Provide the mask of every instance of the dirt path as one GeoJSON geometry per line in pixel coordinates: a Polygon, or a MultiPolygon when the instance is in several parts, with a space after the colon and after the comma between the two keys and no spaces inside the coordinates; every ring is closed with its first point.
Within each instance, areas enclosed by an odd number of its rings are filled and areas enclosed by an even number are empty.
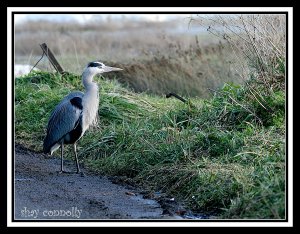
{"type": "MultiPolygon", "coordinates": [[[[82,177],[76,173],[68,174],[58,174],[60,166],[60,159],[55,157],[49,157],[42,154],[33,153],[25,149],[20,146],[16,146],[15,155],[15,219],[83,219],[179,219],[183,217],[174,214],[165,214],[165,205],[161,205],[156,200],[144,199],[142,195],[138,193],[136,188],[113,183],[107,178],[96,175],[84,169],[83,170],[86,176],[82,177]]],[[[76,171],[75,166],[73,161],[65,160],[64,164],[66,171],[76,171]]]]}

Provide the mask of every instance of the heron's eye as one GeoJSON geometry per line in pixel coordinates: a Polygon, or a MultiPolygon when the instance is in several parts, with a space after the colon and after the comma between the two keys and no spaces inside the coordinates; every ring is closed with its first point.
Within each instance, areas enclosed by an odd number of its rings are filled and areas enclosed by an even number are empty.
{"type": "Polygon", "coordinates": [[[102,64],[96,62],[92,62],[90,63],[89,63],[88,67],[98,67],[102,68],[102,64]]]}

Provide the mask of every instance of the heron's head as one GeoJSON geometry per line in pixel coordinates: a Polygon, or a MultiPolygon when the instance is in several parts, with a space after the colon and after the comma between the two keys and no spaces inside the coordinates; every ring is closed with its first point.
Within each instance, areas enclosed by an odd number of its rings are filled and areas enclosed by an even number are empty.
{"type": "Polygon", "coordinates": [[[86,68],[86,70],[88,70],[93,73],[98,74],[108,72],[115,71],[119,71],[124,69],[113,67],[107,66],[101,62],[97,61],[92,62],[88,63],[88,64],[86,68]]]}

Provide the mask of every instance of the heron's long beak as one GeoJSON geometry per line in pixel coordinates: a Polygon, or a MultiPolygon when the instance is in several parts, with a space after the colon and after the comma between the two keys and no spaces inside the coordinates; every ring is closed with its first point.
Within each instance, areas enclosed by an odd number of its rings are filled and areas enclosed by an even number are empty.
{"type": "Polygon", "coordinates": [[[124,69],[114,67],[106,66],[102,68],[104,73],[105,72],[118,71],[122,70],[124,69]]]}

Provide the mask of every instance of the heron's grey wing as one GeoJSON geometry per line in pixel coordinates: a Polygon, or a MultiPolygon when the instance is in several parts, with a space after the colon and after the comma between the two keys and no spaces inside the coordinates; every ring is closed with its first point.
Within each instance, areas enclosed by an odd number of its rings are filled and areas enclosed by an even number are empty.
{"type": "Polygon", "coordinates": [[[71,94],[65,97],[56,107],[52,113],[49,120],[47,128],[47,134],[44,140],[44,153],[48,153],[53,145],[57,143],[68,133],[74,129],[74,128],[78,123],[78,121],[83,110],[79,108],[71,103],[72,98],[76,97],[80,98],[82,98],[77,95],[75,95],[71,93],[71,94]]]}
{"type": "Polygon", "coordinates": [[[65,102],[70,102],[71,99],[75,97],[79,97],[82,98],[84,94],[83,93],[79,91],[74,91],[76,92],[73,92],[64,97],[63,101],[62,99],[61,101],[52,112],[49,119],[48,125],[49,127],[50,120],[53,119],[53,116],[58,114],[57,112],[61,111],[60,110],[59,106],[63,104],[65,102]]]}

